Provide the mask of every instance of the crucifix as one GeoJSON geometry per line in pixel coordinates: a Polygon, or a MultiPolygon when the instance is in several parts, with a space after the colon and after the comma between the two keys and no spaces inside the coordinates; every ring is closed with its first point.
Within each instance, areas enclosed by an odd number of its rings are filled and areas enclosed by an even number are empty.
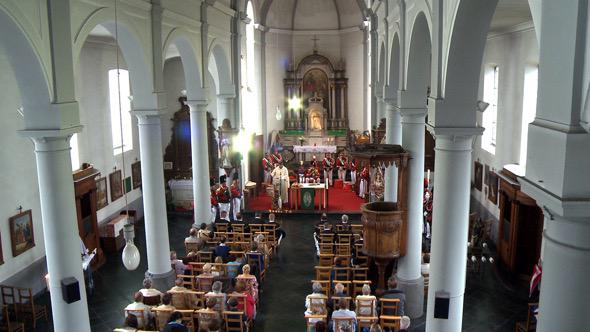
{"type": "Polygon", "coordinates": [[[317,35],[313,35],[315,36],[311,39],[314,43],[313,49],[313,53],[316,54],[317,52],[317,40],[318,42],[319,38],[317,38],[317,35]]]}

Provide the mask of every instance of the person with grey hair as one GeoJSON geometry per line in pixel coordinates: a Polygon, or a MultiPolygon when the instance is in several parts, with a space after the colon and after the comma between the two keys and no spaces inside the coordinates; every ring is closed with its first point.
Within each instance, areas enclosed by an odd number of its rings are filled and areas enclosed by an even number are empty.
{"type": "Polygon", "coordinates": [[[400,332],[406,332],[410,326],[410,322],[411,323],[410,317],[406,316],[402,316],[400,323],[400,332]]]}
{"type": "Polygon", "coordinates": [[[351,228],[348,215],[344,214],[341,217],[341,224],[340,222],[338,229],[339,227],[338,233],[346,234],[347,233],[351,233],[351,228]]]}
{"type": "MultiPolygon", "coordinates": [[[[326,303],[328,299],[326,295],[323,293],[323,289],[322,285],[318,282],[314,282],[312,285],[312,294],[307,295],[305,302],[306,310],[303,315],[323,315],[327,314],[326,303]]],[[[322,319],[311,319],[309,323],[313,323],[318,321],[322,319]]]]}
{"type": "Polygon", "coordinates": [[[397,313],[385,311],[384,314],[387,315],[393,315],[402,316],[404,315],[405,299],[405,293],[401,290],[397,289],[397,278],[392,274],[387,282],[388,290],[384,291],[381,298],[392,299],[398,299],[400,300],[398,308],[397,313]]]}
{"type": "Polygon", "coordinates": [[[223,293],[222,291],[223,285],[221,281],[215,281],[211,287],[211,291],[205,294],[205,298],[214,298],[216,299],[216,303],[214,309],[215,311],[222,312],[225,310],[225,306],[227,302],[227,294],[223,293]]]}
{"type": "Polygon", "coordinates": [[[377,302],[377,298],[373,295],[371,295],[371,290],[370,285],[367,283],[362,286],[362,295],[359,295],[355,298],[356,310],[355,310],[357,317],[361,322],[370,324],[370,320],[363,320],[362,317],[374,317],[378,315],[376,306],[377,302]]]}
{"type": "Polygon", "coordinates": [[[138,292],[142,292],[143,297],[147,297],[162,296],[162,293],[158,290],[154,288],[153,289],[153,284],[151,278],[145,278],[143,281],[143,288],[138,292]]]}

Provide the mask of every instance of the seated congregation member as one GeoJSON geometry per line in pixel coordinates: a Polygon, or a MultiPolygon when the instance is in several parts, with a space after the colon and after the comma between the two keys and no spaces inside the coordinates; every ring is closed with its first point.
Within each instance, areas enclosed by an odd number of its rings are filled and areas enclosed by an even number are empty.
{"type": "Polygon", "coordinates": [[[223,267],[223,260],[221,256],[217,256],[214,261],[215,265],[212,266],[212,273],[214,277],[224,277],[225,271],[223,267]]]}
{"type": "Polygon", "coordinates": [[[276,224],[275,231],[275,237],[277,240],[277,246],[281,244],[279,243],[286,237],[286,233],[281,227],[280,223],[276,222],[274,213],[270,213],[272,214],[269,214],[269,219],[268,224],[276,224]]]}
{"type": "Polygon", "coordinates": [[[219,219],[217,219],[215,220],[215,224],[230,224],[231,222],[229,218],[229,216],[228,211],[222,211],[221,210],[219,219]]]}
{"type": "Polygon", "coordinates": [[[324,321],[320,320],[321,321],[316,322],[315,327],[314,325],[315,331],[316,332],[327,332],[327,325],[324,321]]]}
{"type": "Polygon", "coordinates": [[[255,301],[259,300],[258,299],[258,282],[256,276],[250,274],[250,265],[246,264],[245,264],[242,269],[243,273],[237,276],[236,279],[244,281],[246,289],[246,291],[250,293],[255,301]]]}
{"type": "Polygon", "coordinates": [[[246,283],[239,279],[236,283],[234,290],[234,293],[244,295],[245,297],[244,303],[239,302],[237,306],[238,310],[244,312],[248,320],[253,320],[256,312],[256,305],[255,307],[256,302],[254,298],[250,292],[246,288],[246,283]],[[245,309],[244,307],[245,304],[245,309]]]}
{"type": "Polygon", "coordinates": [[[214,320],[221,320],[221,317],[218,311],[214,310],[217,304],[217,298],[209,298],[206,300],[206,304],[205,308],[196,311],[199,323],[199,328],[203,326],[209,326],[210,322],[214,320]]]}
{"type": "MultiPolygon", "coordinates": [[[[377,316],[377,309],[376,307],[377,301],[375,296],[370,294],[371,290],[369,284],[364,284],[362,288],[362,295],[359,295],[355,298],[357,319],[361,320],[361,322],[368,322],[368,320],[362,320],[362,316],[371,317],[377,316]],[[372,303],[372,307],[367,307],[371,305],[372,303]]],[[[369,328],[363,328],[363,331],[369,331],[369,328]]]]}
{"type": "Polygon", "coordinates": [[[238,274],[243,264],[243,256],[239,255],[241,256],[230,256],[229,262],[225,265],[227,265],[227,275],[230,279],[234,279],[238,274]]]}
{"type": "Polygon", "coordinates": [[[251,224],[264,224],[264,222],[262,218],[262,213],[260,212],[255,212],[255,216],[253,222],[252,220],[251,224]]]}
{"type": "Polygon", "coordinates": [[[156,307],[156,309],[171,310],[175,310],[175,307],[171,305],[172,299],[172,295],[169,293],[165,293],[162,297],[162,304],[156,307]]]}
{"type": "Polygon", "coordinates": [[[256,265],[252,266],[250,266],[252,273],[258,278],[260,278],[260,273],[265,270],[265,265],[266,255],[259,247],[258,242],[254,241],[253,241],[250,246],[250,251],[247,252],[246,255],[253,254],[259,254],[259,261],[257,261],[256,265]]]}
{"type": "Polygon", "coordinates": [[[143,303],[143,294],[140,292],[136,292],[134,295],[134,302],[125,307],[125,310],[143,310],[143,317],[137,317],[137,324],[139,328],[147,329],[154,325],[152,323],[154,317],[151,311],[151,307],[143,303]]]}
{"type": "MultiPolygon", "coordinates": [[[[312,286],[312,294],[307,295],[305,303],[306,309],[303,315],[323,315],[327,314],[327,310],[326,306],[322,307],[312,306],[312,301],[315,300],[319,302],[323,300],[325,305],[328,299],[327,296],[323,293],[321,284],[315,281],[312,286]]],[[[310,323],[316,322],[322,319],[310,319],[310,323]]]]}
{"type": "Polygon", "coordinates": [[[212,271],[212,265],[209,263],[205,263],[202,268],[202,272],[199,276],[207,277],[212,276],[213,276],[212,271]]]}
{"type": "Polygon", "coordinates": [[[138,291],[142,293],[142,294],[144,298],[144,303],[151,305],[158,303],[160,303],[161,298],[162,294],[158,289],[153,288],[152,280],[149,278],[145,278],[143,281],[143,288],[138,291]],[[147,299],[149,298],[150,300],[147,299]],[[153,301],[155,302],[150,302],[153,301]],[[149,302],[151,303],[146,303],[149,302]]]}
{"type": "Polygon", "coordinates": [[[189,232],[189,236],[185,238],[185,244],[190,243],[196,243],[200,246],[199,247],[204,244],[204,242],[202,238],[200,238],[198,229],[192,228],[191,228],[189,232]]]}
{"type": "Polygon", "coordinates": [[[239,211],[236,215],[236,218],[233,223],[236,224],[243,224],[244,226],[244,232],[247,233],[249,232],[249,224],[245,219],[244,221],[243,216],[239,211]]]}
{"type": "Polygon", "coordinates": [[[174,286],[169,290],[175,292],[181,292],[188,291],[190,290],[184,287],[184,282],[182,278],[177,278],[175,281],[175,286],[174,286]]]}
{"type": "Polygon", "coordinates": [[[187,268],[187,267],[183,262],[183,261],[178,259],[175,251],[171,251],[170,254],[171,265],[174,267],[176,275],[177,274],[184,274],[184,273],[187,268]]]}
{"type": "Polygon", "coordinates": [[[339,233],[345,234],[353,232],[351,230],[350,222],[349,224],[349,219],[348,215],[344,214],[343,214],[341,218],[341,221],[339,225],[340,226],[340,230],[339,233]]]}
{"type": "Polygon", "coordinates": [[[213,236],[212,232],[207,229],[207,225],[206,223],[202,223],[200,226],[200,227],[197,234],[198,238],[205,242],[206,244],[206,241],[210,241],[211,240],[213,236]]]}
{"type": "Polygon", "coordinates": [[[331,325],[332,323],[332,329],[337,332],[333,319],[336,318],[353,318],[352,325],[351,327],[343,326],[345,332],[347,328],[348,330],[352,332],[352,331],[356,331],[356,314],[355,312],[348,309],[347,308],[347,304],[348,300],[339,300],[337,306],[338,304],[338,309],[333,312],[331,316],[332,320],[331,325]]]}
{"type": "Polygon", "coordinates": [[[226,245],[226,238],[222,237],[220,240],[219,244],[214,248],[214,256],[217,257],[221,257],[224,261],[228,259],[230,250],[230,247],[226,245]]]}
{"type": "Polygon", "coordinates": [[[171,314],[167,323],[162,332],[187,332],[189,331],[187,327],[182,323],[182,315],[180,312],[176,311],[171,314]]]}
{"type": "Polygon", "coordinates": [[[348,296],[344,293],[344,285],[341,283],[337,283],[334,287],[334,292],[331,297],[327,302],[327,306],[329,317],[336,308],[335,307],[337,304],[333,298],[336,297],[344,297],[348,296]]]}
{"type": "Polygon", "coordinates": [[[138,319],[134,315],[128,314],[125,319],[124,324],[124,328],[123,326],[122,330],[136,331],[139,328],[138,323],[138,319]]]}
{"type": "Polygon", "coordinates": [[[393,274],[387,281],[388,290],[384,291],[381,298],[392,299],[398,299],[400,300],[397,313],[389,312],[385,311],[384,314],[388,315],[392,315],[396,314],[398,316],[403,316],[405,311],[404,312],[405,302],[405,293],[401,290],[397,289],[397,278],[393,274]]]}
{"type": "MultiPolygon", "coordinates": [[[[238,300],[235,297],[231,298],[227,301],[227,311],[234,312],[243,312],[243,310],[240,310],[238,300]]],[[[245,313],[241,315],[241,316],[243,324],[245,325],[248,319],[248,317],[245,313]]],[[[228,323],[228,324],[230,328],[238,328],[240,327],[237,323],[231,322],[228,323]]]]}
{"type": "Polygon", "coordinates": [[[182,262],[186,267],[187,265],[187,270],[191,268],[190,267],[189,263],[198,261],[197,253],[192,251],[188,253],[186,257],[182,258],[182,262]]]}
{"type": "Polygon", "coordinates": [[[223,285],[221,281],[215,281],[212,286],[211,291],[205,294],[206,299],[208,297],[216,298],[217,302],[215,306],[215,310],[219,312],[221,312],[225,310],[225,305],[227,301],[227,294],[223,293],[222,290],[223,285]]]}

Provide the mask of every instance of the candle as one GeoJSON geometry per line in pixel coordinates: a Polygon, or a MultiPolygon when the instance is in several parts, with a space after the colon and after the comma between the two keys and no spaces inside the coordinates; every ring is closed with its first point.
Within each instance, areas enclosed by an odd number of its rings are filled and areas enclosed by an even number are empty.
{"type": "Polygon", "coordinates": [[[429,188],[430,178],[430,169],[428,169],[427,172],[427,185],[429,188]]]}

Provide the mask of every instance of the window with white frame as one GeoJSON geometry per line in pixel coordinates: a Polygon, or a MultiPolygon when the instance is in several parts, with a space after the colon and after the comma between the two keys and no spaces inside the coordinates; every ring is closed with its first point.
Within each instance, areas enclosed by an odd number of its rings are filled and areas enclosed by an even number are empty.
{"type": "Polygon", "coordinates": [[[75,133],[70,140],[70,146],[71,150],[70,151],[71,159],[72,171],[78,170],[80,167],[79,150],[78,139],[78,135],[79,134],[75,133]]]}
{"type": "Polygon", "coordinates": [[[130,88],[129,74],[127,70],[119,69],[114,69],[108,71],[109,85],[109,93],[113,150],[113,154],[117,155],[133,149],[132,124],[131,118],[130,88]]]}
{"type": "Polygon", "coordinates": [[[482,148],[491,153],[495,154],[496,143],[497,121],[498,90],[499,67],[496,65],[486,67],[484,77],[484,93],[483,98],[485,102],[489,104],[488,108],[484,111],[482,124],[485,130],[482,136],[482,148]]]}
{"type": "Polygon", "coordinates": [[[242,107],[243,116],[242,119],[245,129],[250,132],[257,132],[261,129],[259,128],[260,118],[260,114],[258,98],[258,85],[255,52],[255,30],[254,13],[252,1],[248,1],[246,9],[246,13],[250,21],[246,26],[246,52],[245,61],[241,62],[245,65],[243,80],[242,107]]]}
{"type": "Polygon", "coordinates": [[[522,118],[521,139],[520,150],[519,163],[524,169],[526,166],[528,135],[528,125],[533,122],[536,114],[538,80],[538,66],[527,66],[525,69],[524,82],[523,97],[522,118]]]}

